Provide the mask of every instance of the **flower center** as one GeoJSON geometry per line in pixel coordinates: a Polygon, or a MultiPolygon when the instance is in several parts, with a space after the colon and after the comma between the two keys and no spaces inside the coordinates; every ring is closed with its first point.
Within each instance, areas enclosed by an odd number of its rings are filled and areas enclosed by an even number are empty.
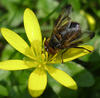
{"type": "Polygon", "coordinates": [[[47,55],[44,53],[43,53],[37,58],[38,66],[37,67],[45,69],[46,67],[47,59],[47,55]]]}

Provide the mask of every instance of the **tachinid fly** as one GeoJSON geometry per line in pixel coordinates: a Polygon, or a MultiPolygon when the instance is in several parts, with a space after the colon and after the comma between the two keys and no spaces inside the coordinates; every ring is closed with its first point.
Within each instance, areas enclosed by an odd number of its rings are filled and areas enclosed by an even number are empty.
{"type": "MultiPolygon", "coordinates": [[[[70,48],[81,48],[83,47],[78,47],[78,45],[82,44],[93,38],[95,34],[93,33],[95,32],[86,31],[82,31],[79,23],[72,21],[71,22],[71,18],[69,16],[70,13],[72,8],[71,5],[68,5],[66,9],[67,10],[62,13],[61,14],[56,21],[56,23],[54,27],[53,32],[50,38],[49,38],[44,42],[46,51],[50,54],[53,55],[57,53],[58,52],[60,51],[58,50],[63,50],[67,51],[70,48]]],[[[87,48],[86,50],[90,52],[87,48]]]]}

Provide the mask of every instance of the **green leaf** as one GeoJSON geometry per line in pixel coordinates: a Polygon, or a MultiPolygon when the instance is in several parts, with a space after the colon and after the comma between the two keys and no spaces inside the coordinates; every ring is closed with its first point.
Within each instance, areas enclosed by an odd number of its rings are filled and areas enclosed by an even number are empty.
{"type": "Polygon", "coordinates": [[[80,56],[80,60],[82,60],[86,62],[88,61],[92,62],[96,62],[100,61],[99,59],[100,53],[100,36],[96,35],[92,40],[88,42],[88,44],[93,46],[95,50],[94,49],[93,53],[91,53],[88,55],[81,57],[80,56]],[[95,57],[95,58],[94,59],[94,57],[95,57]]]}
{"type": "Polygon", "coordinates": [[[10,75],[11,72],[9,71],[0,70],[0,81],[6,78],[10,75]]]}
{"type": "Polygon", "coordinates": [[[57,67],[59,68],[66,72],[67,73],[74,78],[76,82],[78,85],[78,87],[89,87],[93,85],[94,83],[94,79],[91,73],[82,66],[79,64],[72,62],[68,62],[63,64],[62,64],[59,66],[57,67]]]}
{"type": "MultiPolygon", "coordinates": [[[[58,97],[56,98],[77,98],[77,91],[69,89],[65,87],[60,84],[55,80],[49,76],[48,77],[48,83],[49,85],[57,95],[58,97]]],[[[54,95],[54,94],[53,93],[53,95],[54,95]]]]}
{"type": "Polygon", "coordinates": [[[15,79],[16,78],[20,85],[24,84],[25,86],[27,83],[27,81],[29,77],[30,72],[28,70],[24,70],[22,71],[15,71],[14,74],[15,79]]]}
{"type": "Polygon", "coordinates": [[[21,0],[1,0],[1,5],[2,3],[3,7],[5,7],[7,11],[5,14],[7,14],[7,16],[5,20],[4,21],[5,25],[7,25],[8,23],[8,25],[13,27],[17,26],[22,23],[23,19],[23,17],[24,7],[20,6],[23,5],[19,3],[21,3],[21,0]],[[20,7],[20,11],[19,9],[20,7]],[[22,8],[21,9],[21,7],[22,7],[22,8]]]}
{"type": "Polygon", "coordinates": [[[9,59],[9,58],[15,50],[14,51],[14,47],[13,49],[9,44],[7,44],[4,49],[1,56],[1,60],[5,60],[9,59]]]}
{"type": "Polygon", "coordinates": [[[71,4],[74,10],[79,11],[80,9],[80,0],[68,0],[68,3],[71,4]]]}
{"type": "MultiPolygon", "coordinates": [[[[54,66],[64,71],[69,74],[69,75],[73,77],[73,78],[76,82],[79,88],[80,87],[91,87],[94,83],[94,79],[91,73],[86,70],[85,68],[78,64],[73,62],[66,62],[68,63],[60,64],[54,64],[54,66]]],[[[60,84],[49,76],[48,79],[48,83],[56,94],[60,97],[63,98],[77,98],[78,96],[77,95],[77,91],[72,90],[65,87],[60,84]]]]}
{"type": "Polygon", "coordinates": [[[37,16],[38,15],[40,17],[44,17],[48,15],[56,6],[57,8],[58,2],[55,0],[38,0],[37,5],[37,9],[39,9],[38,12],[37,16]],[[52,5],[52,6],[51,7],[51,5],[52,5]]]}
{"type": "Polygon", "coordinates": [[[100,17],[100,10],[98,10],[95,8],[93,8],[94,13],[99,17],[100,17]]]}
{"type": "MultiPolygon", "coordinates": [[[[91,73],[86,70],[85,68],[78,64],[73,62],[66,62],[68,63],[60,64],[55,64],[54,66],[64,71],[74,78],[74,79],[76,82],[79,88],[80,87],[91,87],[94,83],[94,79],[91,73]]],[[[59,97],[64,98],[77,98],[78,96],[77,95],[77,91],[74,91],[64,87],[56,81],[49,76],[48,79],[48,83],[52,88],[53,90],[59,97]]]]}
{"type": "MultiPolygon", "coordinates": [[[[81,60],[88,63],[88,61],[91,66],[89,69],[92,71],[94,71],[100,68],[100,36],[98,35],[97,35],[89,42],[87,43],[93,46],[95,48],[93,52],[89,54],[79,58],[81,60]]],[[[87,66],[89,66],[88,64],[87,66]]]]}
{"type": "Polygon", "coordinates": [[[10,26],[14,27],[17,26],[22,23],[23,19],[23,15],[24,9],[22,7],[19,11],[18,7],[17,9],[14,10],[16,11],[13,11],[13,14],[12,12],[7,14],[10,14],[8,21],[9,24],[10,22],[10,26]]]}
{"type": "Polygon", "coordinates": [[[0,57],[1,61],[2,61],[10,59],[22,59],[24,57],[23,54],[22,54],[18,52],[12,47],[8,44],[7,44],[4,49],[2,53],[1,58],[0,57]]]}
{"type": "Polygon", "coordinates": [[[100,91],[99,93],[100,89],[100,77],[98,77],[100,76],[96,77],[96,82],[93,88],[91,88],[91,93],[92,91],[91,95],[91,98],[96,98],[100,98],[100,91]],[[98,96],[99,97],[97,97],[97,96],[98,96]]]}
{"type": "Polygon", "coordinates": [[[4,96],[8,96],[8,93],[7,88],[1,85],[0,86],[0,95],[4,96]]]}

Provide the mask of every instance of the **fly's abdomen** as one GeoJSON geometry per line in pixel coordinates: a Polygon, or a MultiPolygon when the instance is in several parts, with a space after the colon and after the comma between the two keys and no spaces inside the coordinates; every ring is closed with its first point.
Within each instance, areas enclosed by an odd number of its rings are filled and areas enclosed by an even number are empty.
{"type": "Polygon", "coordinates": [[[61,47],[61,43],[59,39],[58,39],[56,35],[52,35],[52,36],[49,42],[49,46],[53,48],[53,49],[60,48],[61,47]]]}

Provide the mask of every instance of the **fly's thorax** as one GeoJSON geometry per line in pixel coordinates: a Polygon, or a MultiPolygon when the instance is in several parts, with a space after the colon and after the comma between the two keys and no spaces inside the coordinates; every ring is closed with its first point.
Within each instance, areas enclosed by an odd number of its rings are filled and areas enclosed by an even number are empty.
{"type": "Polygon", "coordinates": [[[56,54],[57,50],[58,49],[55,49],[51,41],[53,40],[45,40],[44,44],[45,46],[45,50],[49,53],[53,55],[56,54]]]}

